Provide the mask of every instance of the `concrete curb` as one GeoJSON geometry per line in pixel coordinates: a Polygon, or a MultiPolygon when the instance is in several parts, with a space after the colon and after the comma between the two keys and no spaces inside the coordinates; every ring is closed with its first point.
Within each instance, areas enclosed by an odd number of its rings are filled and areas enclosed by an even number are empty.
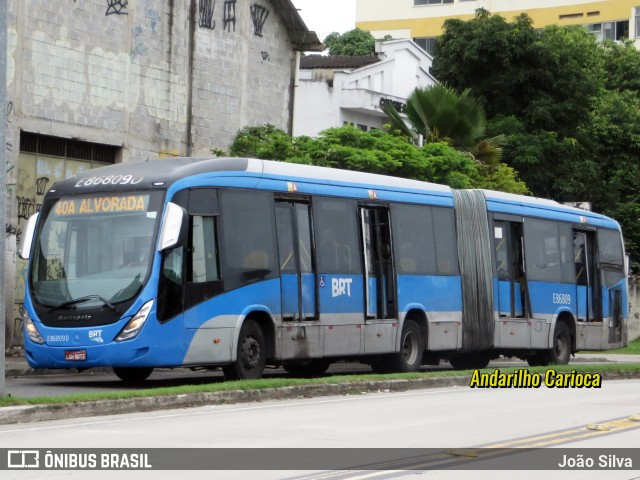
{"type": "Polygon", "coordinates": [[[325,396],[400,391],[414,389],[456,386],[468,386],[470,377],[448,377],[402,380],[395,380],[297,386],[249,390],[240,390],[143,397],[113,400],[104,400],[66,404],[57,404],[14,406],[0,408],[0,425],[9,424],[117,414],[122,414],[226,404],[257,402],[272,400],[295,399],[325,396]]]}
{"type": "MultiPolygon", "coordinates": [[[[468,386],[471,376],[411,379],[401,379],[361,382],[297,386],[263,389],[222,391],[160,396],[156,396],[59,404],[13,406],[0,408],[0,425],[96,416],[123,414],[226,404],[257,402],[273,400],[296,399],[326,396],[405,391],[409,390],[458,386],[468,386]]],[[[602,372],[602,380],[627,379],[640,379],[640,372],[602,372]]]]}

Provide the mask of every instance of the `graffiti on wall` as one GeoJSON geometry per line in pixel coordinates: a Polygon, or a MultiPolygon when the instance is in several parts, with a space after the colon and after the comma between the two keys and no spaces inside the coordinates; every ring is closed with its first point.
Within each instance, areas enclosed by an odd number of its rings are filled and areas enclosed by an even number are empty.
{"type": "Polygon", "coordinates": [[[147,25],[154,33],[157,24],[161,18],[159,11],[149,6],[148,0],[145,5],[144,14],[145,18],[147,21],[147,25]]]}
{"type": "Polygon", "coordinates": [[[18,214],[17,213],[18,220],[22,219],[27,220],[34,214],[40,211],[41,204],[30,198],[19,196],[17,196],[18,214]]]}
{"type": "Polygon", "coordinates": [[[251,16],[253,24],[254,30],[254,35],[262,37],[262,30],[265,23],[269,15],[269,10],[265,7],[258,4],[253,4],[250,8],[251,16]]]}
{"type": "MultiPolygon", "coordinates": [[[[143,55],[147,53],[148,48],[144,42],[144,29],[142,24],[136,24],[132,30],[133,44],[130,50],[129,55],[130,62],[133,64],[137,63],[138,59],[143,55]]],[[[149,6],[149,2],[147,1],[144,7],[144,16],[145,20],[144,25],[153,36],[156,32],[156,27],[161,18],[159,12],[153,8],[149,6]]]]}
{"type": "Polygon", "coordinates": [[[265,61],[269,61],[269,52],[265,51],[261,51],[262,60],[265,61]]]}
{"type": "Polygon", "coordinates": [[[138,44],[133,45],[129,54],[131,63],[136,63],[139,57],[144,54],[147,50],[147,46],[142,43],[138,43],[138,44]]]}
{"type": "Polygon", "coordinates": [[[11,118],[13,107],[13,103],[9,101],[6,108],[6,125],[5,132],[7,133],[7,137],[5,141],[6,156],[5,171],[5,185],[7,194],[12,195],[16,186],[15,175],[15,165],[12,158],[13,148],[12,142],[8,137],[11,131],[10,124],[12,123],[11,118]]]}
{"type": "Polygon", "coordinates": [[[106,16],[113,15],[127,15],[128,13],[127,9],[128,5],[128,0],[107,0],[107,9],[105,14],[106,16]]]}
{"type": "Polygon", "coordinates": [[[203,28],[211,29],[215,29],[215,21],[213,18],[216,0],[200,0],[199,5],[199,26],[203,28]]]}
{"type": "Polygon", "coordinates": [[[5,230],[7,235],[12,235],[16,236],[16,244],[20,244],[21,243],[21,239],[22,231],[20,228],[15,226],[11,224],[6,224],[5,222],[5,230]]]}
{"type": "Polygon", "coordinates": [[[231,31],[235,32],[236,20],[236,6],[237,0],[225,0],[224,4],[223,21],[223,27],[225,31],[231,32],[231,31]]]}

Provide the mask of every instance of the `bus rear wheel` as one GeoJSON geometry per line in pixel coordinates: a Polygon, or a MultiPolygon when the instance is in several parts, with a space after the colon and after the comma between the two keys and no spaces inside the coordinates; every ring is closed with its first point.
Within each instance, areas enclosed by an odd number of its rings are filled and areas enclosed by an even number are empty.
{"type": "Polygon", "coordinates": [[[555,328],[552,347],[549,353],[549,359],[551,364],[561,365],[565,365],[569,363],[571,352],[571,336],[569,328],[565,322],[557,322],[555,328]]]}
{"type": "Polygon", "coordinates": [[[565,365],[569,363],[571,352],[571,336],[569,328],[565,322],[557,322],[554,332],[552,347],[551,349],[537,352],[526,360],[530,366],[565,365]]]}
{"type": "Polygon", "coordinates": [[[380,373],[395,372],[415,372],[420,368],[424,350],[424,340],[418,324],[412,320],[406,320],[402,330],[400,351],[389,356],[386,362],[382,359],[376,361],[372,366],[375,371],[380,373]]]}
{"type": "Polygon", "coordinates": [[[261,377],[263,373],[265,365],[265,356],[266,350],[264,336],[260,327],[256,321],[252,320],[246,320],[241,327],[237,348],[236,361],[230,365],[226,365],[222,367],[224,373],[225,379],[230,380],[257,379],[261,377]]]}
{"type": "Polygon", "coordinates": [[[330,360],[324,359],[312,359],[304,362],[283,365],[284,370],[288,372],[291,376],[305,378],[321,377],[326,372],[331,364],[330,360]]]}
{"type": "Polygon", "coordinates": [[[149,367],[136,367],[132,368],[126,367],[113,367],[113,370],[116,376],[123,381],[129,383],[137,383],[142,382],[148,378],[151,374],[153,372],[153,368],[149,367]]]}

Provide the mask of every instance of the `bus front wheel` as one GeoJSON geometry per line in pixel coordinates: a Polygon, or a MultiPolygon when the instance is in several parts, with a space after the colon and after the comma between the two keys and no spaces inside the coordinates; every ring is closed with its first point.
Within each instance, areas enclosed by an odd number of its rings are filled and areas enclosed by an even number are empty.
{"type": "Polygon", "coordinates": [[[226,365],[222,367],[224,374],[226,380],[259,379],[264,371],[266,350],[264,336],[258,323],[253,320],[246,320],[241,328],[238,340],[236,361],[230,365],[226,365]]]}
{"type": "Polygon", "coordinates": [[[150,376],[154,369],[150,367],[139,367],[135,368],[121,367],[113,367],[113,370],[116,376],[123,381],[129,383],[136,383],[141,382],[145,380],[150,376]]]}

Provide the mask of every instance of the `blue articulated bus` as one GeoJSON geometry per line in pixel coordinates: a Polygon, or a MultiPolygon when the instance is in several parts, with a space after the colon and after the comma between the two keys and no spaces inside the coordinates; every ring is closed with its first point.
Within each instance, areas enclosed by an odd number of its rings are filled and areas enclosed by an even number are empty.
{"type": "Polygon", "coordinates": [[[30,259],[25,300],[25,353],[30,366],[37,368],[88,368],[109,365],[123,381],[142,381],[157,367],[222,367],[227,379],[259,379],[266,365],[282,366],[293,375],[322,375],[333,361],[349,359],[366,363],[379,372],[405,372],[446,359],[456,368],[481,368],[500,355],[518,356],[533,365],[566,364],[574,351],[619,348],[627,343],[627,289],[623,243],[619,225],[607,217],[534,198],[481,190],[454,190],[440,185],[365,173],[251,159],[229,158],[201,159],[177,158],[104,167],[58,183],[47,193],[40,212],[29,220],[21,255],[30,259]]]}

